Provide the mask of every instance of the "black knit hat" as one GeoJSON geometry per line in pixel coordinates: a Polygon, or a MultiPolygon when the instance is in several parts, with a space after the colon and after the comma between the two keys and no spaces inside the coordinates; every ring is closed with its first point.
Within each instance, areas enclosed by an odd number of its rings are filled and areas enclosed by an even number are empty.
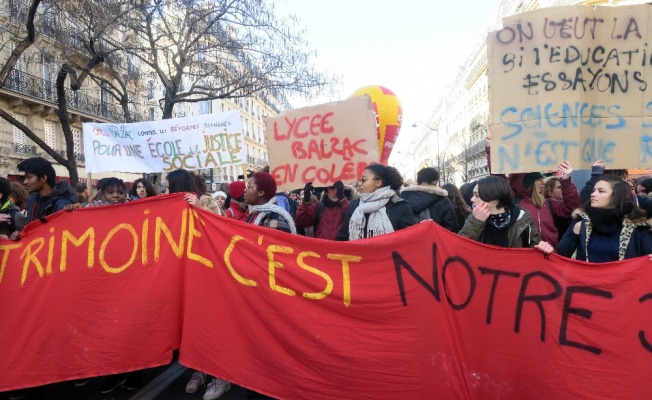
{"type": "Polygon", "coordinates": [[[524,175],[523,182],[523,186],[526,190],[527,189],[534,184],[534,182],[540,179],[544,179],[543,173],[539,172],[531,172],[533,173],[528,173],[524,175]]]}

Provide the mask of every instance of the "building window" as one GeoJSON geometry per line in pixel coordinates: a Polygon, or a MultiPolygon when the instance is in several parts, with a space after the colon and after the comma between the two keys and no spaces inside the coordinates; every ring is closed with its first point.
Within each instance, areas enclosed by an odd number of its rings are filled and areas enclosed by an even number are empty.
{"type": "Polygon", "coordinates": [[[199,103],[200,107],[200,115],[209,114],[211,113],[211,102],[209,101],[204,101],[199,103]]]}
{"type": "Polygon", "coordinates": [[[50,147],[53,149],[56,149],[56,126],[54,122],[48,121],[44,121],[44,133],[45,143],[50,147]]]}
{"type": "Polygon", "coordinates": [[[154,107],[150,107],[148,111],[148,120],[152,121],[155,120],[155,109],[154,107]]]}
{"type": "MultiPolygon", "coordinates": [[[[12,124],[12,128],[13,140],[14,144],[25,145],[27,144],[27,138],[24,132],[12,124]]],[[[12,113],[12,117],[24,125],[26,125],[26,116],[12,113]]]]}
{"type": "Polygon", "coordinates": [[[203,44],[199,44],[198,48],[197,57],[198,61],[202,62],[207,60],[206,45],[202,43],[203,44]]]}
{"type": "Polygon", "coordinates": [[[82,153],[81,142],[81,131],[80,129],[75,127],[71,127],[71,130],[73,134],[74,150],[75,154],[80,154],[82,153]]]}
{"type": "Polygon", "coordinates": [[[148,87],[147,96],[148,100],[153,100],[154,98],[154,83],[153,81],[149,81],[148,83],[148,87]]]}

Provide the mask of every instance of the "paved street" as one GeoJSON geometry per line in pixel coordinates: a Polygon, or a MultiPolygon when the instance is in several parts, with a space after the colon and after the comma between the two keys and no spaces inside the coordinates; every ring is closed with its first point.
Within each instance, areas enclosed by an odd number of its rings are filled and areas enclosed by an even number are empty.
{"type": "MultiPolygon", "coordinates": [[[[57,383],[34,389],[25,400],[201,400],[204,393],[204,388],[193,394],[185,394],[185,386],[193,372],[177,363],[145,371],[144,384],[140,390],[132,392],[120,388],[109,394],[101,394],[97,391],[102,383],[102,378],[94,378],[86,385],[82,387],[76,387],[70,382],[57,383]]],[[[233,385],[230,391],[220,398],[226,400],[247,400],[246,389],[233,385]]],[[[8,395],[0,394],[0,400],[8,400],[8,395]]],[[[264,400],[270,400],[271,398],[262,396],[257,399],[264,400]]]]}

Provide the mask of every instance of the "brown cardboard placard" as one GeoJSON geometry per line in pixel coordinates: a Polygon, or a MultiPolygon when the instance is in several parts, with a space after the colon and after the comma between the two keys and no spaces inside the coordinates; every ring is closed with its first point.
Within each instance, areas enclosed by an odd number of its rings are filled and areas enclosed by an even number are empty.
{"type": "Polygon", "coordinates": [[[270,172],[276,180],[278,190],[291,190],[304,187],[306,183],[312,182],[315,187],[328,186],[339,180],[346,184],[355,182],[367,165],[379,161],[376,124],[374,111],[369,96],[361,96],[342,101],[329,103],[287,111],[277,117],[267,119],[265,135],[267,142],[270,165],[270,172]]]}
{"type": "Polygon", "coordinates": [[[555,170],[560,162],[567,160],[577,169],[588,169],[596,160],[603,160],[608,168],[652,168],[652,43],[648,44],[652,29],[650,7],[646,5],[630,6],[575,6],[546,8],[504,18],[502,29],[490,33],[488,37],[489,121],[491,136],[491,168],[493,173],[502,173],[555,170]]]}

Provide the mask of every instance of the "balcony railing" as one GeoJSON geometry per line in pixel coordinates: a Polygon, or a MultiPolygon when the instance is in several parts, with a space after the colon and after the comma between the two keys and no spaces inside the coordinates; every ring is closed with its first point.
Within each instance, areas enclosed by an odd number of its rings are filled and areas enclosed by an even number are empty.
{"type": "MultiPolygon", "coordinates": [[[[85,157],[83,153],[79,153],[75,152],[74,155],[76,161],[79,162],[83,162],[85,161],[85,157]]],[[[65,159],[67,159],[67,155],[65,150],[55,150],[55,152],[65,159]]]]}
{"type": "MultiPolygon", "coordinates": [[[[19,70],[13,70],[2,89],[19,93],[30,97],[57,105],[58,99],[56,88],[56,84],[19,70]]],[[[122,108],[118,106],[87,95],[79,92],[66,90],[66,103],[69,108],[80,112],[96,116],[115,122],[125,122],[125,117],[122,108]]],[[[140,121],[145,120],[139,115],[135,114],[133,117],[135,121],[140,121]]]]}
{"type": "Polygon", "coordinates": [[[267,164],[267,161],[263,159],[250,156],[247,156],[247,163],[256,166],[263,166],[267,164]]]}
{"type": "Polygon", "coordinates": [[[14,153],[28,155],[36,155],[37,151],[37,150],[36,146],[22,143],[13,143],[13,149],[14,153]]]}

